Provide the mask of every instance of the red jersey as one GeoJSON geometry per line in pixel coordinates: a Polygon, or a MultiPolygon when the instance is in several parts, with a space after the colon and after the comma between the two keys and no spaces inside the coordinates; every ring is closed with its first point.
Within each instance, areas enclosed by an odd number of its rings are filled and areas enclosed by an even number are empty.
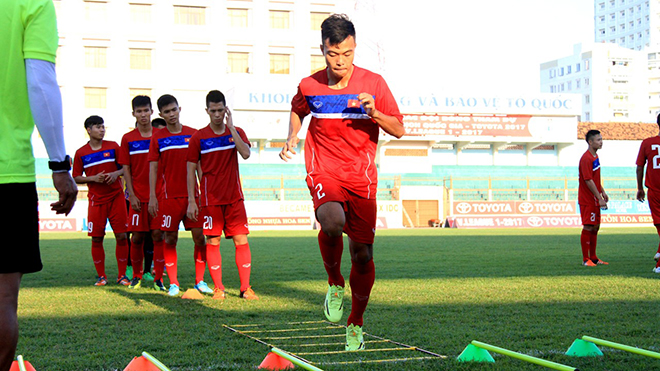
{"type": "MultiPolygon", "coordinates": [[[[119,146],[116,142],[103,140],[100,150],[93,150],[88,143],[77,150],[74,157],[72,176],[75,177],[84,175],[88,177],[96,175],[102,172],[109,173],[117,171],[121,168],[117,160],[119,150],[119,146]]],[[[92,182],[87,183],[88,189],[88,198],[90,203],[94,205],[106,203],[111,201],[116,197],[123,197],[123,186],[120,177],[118,180],[111,184],[92,182]]]]}
{"type": "MultiPolygon", "coordinates": [[[[196,132],[192,137],[189,144],[187,161],[195,163],[201,161],[202,178],[200,182],[200,193],[199,206],[211,206],[231,204],[244,198],[240,181],[238,161],[238,152],[229,128],[221,135],[215,134],[209,125],[196,132]]],[[[243,141],[249,146],[250,142],[241,128],[235,128],[243,141]]]]}
{"type": "Polygon", "coordinates": [[[647,188],[655,190],[660,190],[660,136],[655,136],[643,140],[641,144],[636,164],[643,167],[646,163],[646,175],[645,184],[647,188]]]}
{"type": "Polygon", "coordinates": [[[384,114],[395,117],[402,123],[402,116],[395,100],[382,76],[353,65],[353,71],[347,87],[339,90],[331,89],[328,85],[327,70],[322,70],[302,80],[292,101],[292,111],[302,117],[312,114],[305,142],[305,162],[308,175],[313,185],[315,176],[322,174],[329,176],[340,182],[343,187],[363,198],[375,199],[377,187],[377,172],[375,160],[380,128],[365,112],[357,98],[360,93],[368,93],[374,97],[376,109],[384,114]]]}
{"type": "Polygon", "coordinates": [[[578,203],[584,205],[597,202],[597,198],[592,193],[587,186],[586,181],[591,180],[595,183],[597,190],[602,193],[602,189],[600,173],[600,164],[598,155],[594,156],[587,150],[580,160],[579,167],[579,180],[578,199],[578,203]]]}
{"type": "MultiPolygon", "coordinates": [[[[149,202],[149,165],[148,156],[151,139],[151,136],[147,137],[142,136],[138,129],[134,129],[122,137],[121,145],[119,153],[119,164],[130,166],[133,189],[136,196],[143,204],[149,202]]],[[[158,188],[162,187],[162,182],[159,176],[157,188],[157,194],[161,193],[158,188]]],[[[159,129],[153,128],[152,135],[159,129]]]]}
{"type": "Polygon", "coordinates": [[[153,133],[149,149],[148,160],[150,162],[158,161],[158,172],[162,180],[162,198],[168,199],[175,198],[188,197],[187,186],[187,157],[188,145],[191,137],[197,130],[187,126],[183,125],[181,132],[175,134],[171,133],[167,127],[153,133]]]}

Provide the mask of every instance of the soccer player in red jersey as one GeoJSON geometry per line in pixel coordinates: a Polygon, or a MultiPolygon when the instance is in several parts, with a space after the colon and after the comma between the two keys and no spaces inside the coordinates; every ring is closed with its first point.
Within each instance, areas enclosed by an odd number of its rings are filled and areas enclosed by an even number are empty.
{"type": "Polygon", "coordinates": [[[72,175],[78,184],[87,184],[89,204],[88,209],[88,235],[92,237],[92,257],[98,275],[98,279],[95,285],[102,286],[107,284],[107,277],[105,271],[105,255],[103,244],[106,223],[108,219],[116,238],[116,256],[118,268],[118,284],[127,285],[131,284],[126,276],[126,270],[128,258],[127,221],[127,210],[120,176],[123,175],[123,168],[118,164],[119,146],[116,142],[103,140],[105,133],[104,120],[98,116],[91,116],[86,119],[84,124],[90,138],[89,142],[76,151],[72,175]]]}
{"type": "Polygon", "coordinates": [[[597,236],[600,225],[601,214],[600,209],[607,209],[607,203],[609,199],[601,184],[600,169],[600,163],[597,151],[602,148],[603,142],[602,136],[598,130],[589,130],[586,135],[586,140],[589,147],[580,160],[579,167],[579,178],[578,201],[583,227],[581,235],[581,245],[583,257],[583,266],[607,265],[608,263],[601,260],[596,256],[597,236]]]}
{"type": "Polygon", "coordinates": [[[250,157],[250,143],[243,130],[234,126],[231,113],[226,104],[225,96],[220,91],[214,90],[208,93],[206,99],[206,110],[210,118],[210,124],[193,135],[189,145],[187,162],[188,201],[187,217],[193,220],[204,219],[203,230],[206,237],[206,255],[211,275],[215,285],[213,299],[225,299],[225,289],[222,283],[222,275],[220,247],[221,237],[223,230],[226,238],[232,238],[236,249],[235,259],[241,283],[240,297],[250,301],[259,299],[250,286],[251,254],[247,237],[249,233],[247,217],[244,204],[244,198],[240,182],[237,152],[244,160],[250,157]],[[196,174],[199,163],[201,171],[199,206],[191,200],[196,191],[197,179],[196,174]]]}
{"type": "Polygon", "coordinates": [[[160,231],[160,221],[150,215],[148,211],[149,191],[149,163],[147,158],[153,130],[151,123],[151,116],[153,112],[150,97],[138,95],[132,101],[132,114],[136,120],[136,128],[123,136],[119,156],[119,163],[123,166],[125,182],[130,204],[128,219],[128,230],[132,232],[130,254],[132,264],[134,268],[133,277],[129,286],[130,290],[140,288],[143,275],[143,266],[145,237],[150,231],[154,246],[155,261],[154,268],[154,286],[156,290],[165,291],[162,280],[164,265],[162,230],[160,231]]]}
{"type": "Polygon", "coordinates": [[[181,124],[179,120],[180,108],[175,97],[167,94],[160,97],[157,102],[159,114],[166,122],[166,127],[152,134],[148,158],[150,163],[149,180],[149,196],[148,209],[152,217],[158,217],[161,223],[160,228],[163,232],[165,265],[170,282],[168,295],[175,296],[180,292],[180,286],[177,275],[177,254],[176,249],[179,224],[183,221],[185,229],[191,231],[194,244],[196,283],[195,288],[204,293],[213,293],[203,280],[206,263],[205,250],[205,244],[201,221],[194,221],[186,217],[186,213],[188,205],[188,193],[186,180],[187,172],[186,160],[190,138],[197,130],[181,124]],[[162,188],[159,195],[157,188],[157,176],[162,176],[162,188]]]}
{"type": "MultiPolygon", "coordinates": [[[[642,141],[636,162],[637,166],[636,172],[637,180],[637,200],[644,203],[646,196],[644,189],[644,183],[648,189],[648,201],[651,212],[653,223],[660,236],[660,135],[648,138],[642,141]],[[644,167],[646,164],[646,180],[644,181],[644,167]]],[[[654,258],[657,262],[653,270],[654,273],[660,273],[660,244],[654,258]]],[[[656,121],[660,127],[660,115],[659,114],[656,121]]]]}
{"type": "Polygon", "coordinates": [[[346,351],[364,349],[362,329],[364,313],[375,278],[373,247],[376,224],[376,211],[377,172],[375,160],[380,129],[397,138],[405,134],[402,118],[395,100],[383,78],[379,75],[353,65],[356,44],[354,24],[344,15],[334,14],[322,22],[322,49],[327,68],[303,79],[292,102],[288,139],[279,156],[285,161],[291,158],[290,153],[295,154],[302,120],[308,113],[312,115],[305,143],[305,161],[307,173],[307,183],[313,199],[317,219],[321,225],[318,240],[329,283],[324,312],[329,321],[338,322],[343,314],[343,296],[345,283],[340,268],[343,247],[342,232],[348,234],[352,265],[349,279],[352,292],[351,312],[347,321],[346,351]]]}

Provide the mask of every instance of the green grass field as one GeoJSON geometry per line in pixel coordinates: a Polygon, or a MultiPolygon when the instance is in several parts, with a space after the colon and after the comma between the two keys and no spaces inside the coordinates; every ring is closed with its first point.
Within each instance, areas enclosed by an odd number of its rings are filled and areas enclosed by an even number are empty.
{"type": "MultiPolygon", "coordinates": [[[[598,254],[610,266],[582,267],[578,229],[514,230],[454,230],[436,229],[379,231],[375,244],[376,282],[365,318],[365,332],[448,356],[444,359],[352,364],[335,363],[424,356],[416,351],[386,351],[303,356],[325,370],[540,370],[545,368],[494,354],[495,364],[457,362],[455,358],[473,339],[585,370],[648,370],[660,368],[660,360],[602,348],[605,357],[575,358],[563,355],[575,338],[588,335],[660,352],[660,277],[651,272],[658,239],[654,228],[605,229],[600,232],[598,254]]],[[[324,323],[296,325],[287,322],[323,321],[322,304],[327,285],[314,231],[300,232],[255,232],[250,235],[253,263],[251,283],[261,300],[251,303],[238,298],[238,278],[231,241],[222,241],[223,276],[228,295],[224,303],[208,299],[197,301],[173,298],[146,288],[134,292],[118,286],[94,287],[95,273],[91,259],[89,238],[82,234],[42,234],[42,252],[45,270],[24,277],[20,294],[19,317],[21,335],[17,351],[38,370],[123,370],[133,357],[147,351],[173,370],[255,370],[270,350],[267,346],[225,329],[223,325],[262,324],[241,329],[298,329],[294,332],[249,333],[291,352],[343,351],[343,328],[329,328],[324,323]],[[309,339],[271,339],[310,334],[341,336],[309,339]],[[333,344],[306,348],[300,345],[321,342],[333,344]]],[[[179,242],[179,277],[184,290],[193,286],[194,274],[190,234],[182,233],[179,242]]],[[[111,277],[116,273],[113,237],[106,237],[106,266],[111,277]]],[[[346,247],[342,270],[347,278],[351,260],[346,247]]],[[[367,343],[367,349],[392,348],[386,343],[367,343]]],[[[350,308],[350,294],[345,304],[350,308]]]]}

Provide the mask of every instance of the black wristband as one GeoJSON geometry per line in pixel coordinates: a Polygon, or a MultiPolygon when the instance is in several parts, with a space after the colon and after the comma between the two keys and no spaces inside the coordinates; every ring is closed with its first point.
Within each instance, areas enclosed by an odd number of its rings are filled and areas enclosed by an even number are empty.
{"type": "Polygon", "coordinates": [[[49,161],[48,164],[49,169],[53,171],[67,171],[71,170],[71,159],[69,155],[66,155],[63,161],[57,162],[59,161],[49,161]]]}

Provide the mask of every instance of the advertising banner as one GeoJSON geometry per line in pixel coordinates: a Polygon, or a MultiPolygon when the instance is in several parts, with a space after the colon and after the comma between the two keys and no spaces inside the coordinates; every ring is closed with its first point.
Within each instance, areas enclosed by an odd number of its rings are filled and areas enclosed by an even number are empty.
{"type": "Polygon", "coordinates": [[[560,227],[577,227],[581,226],[581,220],[579,215],[555,215],[539,216],[535,215],[531,216],[514,215],[510,216],[458,216],[454,218],[456,228],[542,228],[551,227],[555,228],[560,227]]]}
{"type": "Polygon", "coordinates": [[[650,210],[649,206],[648,201],[642,202],[630,200],[625,201],[608,201],[608,210],[602,210],[600,214],[646,214],[650,215],[650,210]]]}
{"type": "Polygon", "coordinates": [[[452,214],[457,216],[460,215],[518,215],[573,215],[577,214],[576,201],[459,201],[452,204],[452,214]]]}
{"type": "Polygon", "coordinates": [[[403,121],[407,136],[436,136],[440,135],[457,136],[494,136],[517,137],[532,137],[529,128],[529,123],[531,116],[483,116],[461,115],[444,115],[437,114],[433,115],[403,115],[403,121]]]}

